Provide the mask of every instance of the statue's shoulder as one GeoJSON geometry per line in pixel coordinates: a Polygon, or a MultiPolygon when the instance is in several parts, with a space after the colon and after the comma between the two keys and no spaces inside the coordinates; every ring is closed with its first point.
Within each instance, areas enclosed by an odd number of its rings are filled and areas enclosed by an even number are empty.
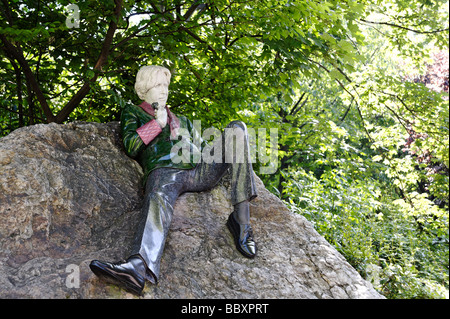
{"type": "Polygon", "coordinates": [[[138,112],[143,109],[142,108],[134,104],[130,101],[126,103],[123,109],[123,112],[130,112],[134,113],[138,112]]]}
{"type": "Polygon", "coordinates": [[[122,111],[122,116],[130,116],[134,117],[143,118],[148,119],[146,118],[151,117],[143,108],[139,106],[134,104],[130,101],[126,103],[122,111]]]}

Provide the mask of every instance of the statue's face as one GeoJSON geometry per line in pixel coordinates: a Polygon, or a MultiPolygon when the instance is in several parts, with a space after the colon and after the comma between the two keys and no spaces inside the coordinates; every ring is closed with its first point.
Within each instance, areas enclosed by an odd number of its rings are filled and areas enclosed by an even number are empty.
{"type": "Polygon", "coordinates": [[[165,106],[168,98],[168,91],[169,84],[163,74],[158,73],[154,76],[158,77],[155,79],[157,84],[146,93],[145,97],[145,101],[150,104],[157,102],[160,106],[165,106]]]}

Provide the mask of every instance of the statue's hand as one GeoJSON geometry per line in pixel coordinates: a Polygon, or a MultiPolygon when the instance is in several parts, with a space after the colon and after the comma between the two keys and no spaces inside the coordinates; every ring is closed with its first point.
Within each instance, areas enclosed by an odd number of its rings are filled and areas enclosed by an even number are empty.
{"type": "Polygon", "coordinates": [[[157,103],[154,104],[156,107],[156,120],[162,129],[163,128],[166,126],[167,122],[167,117],[168,117],[167,113],[166,108],[162,106],[156,105],[157,103]]]}

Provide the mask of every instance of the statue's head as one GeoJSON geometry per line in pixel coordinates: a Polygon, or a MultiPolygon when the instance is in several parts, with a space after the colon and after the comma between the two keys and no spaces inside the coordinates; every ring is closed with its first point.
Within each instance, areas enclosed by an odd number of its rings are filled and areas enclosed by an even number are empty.
{"type": "Polygon", "coordinates": [[[152,65],[142,67],[138,72],[136,78],[135,86],[135,90],[140,99],[145,101],[151,104],[157,102],[161,106],[167,105],[166,104],[168,96],[168,88],[170,83],[171,75],[170,71],[167,68],[159,66],[152,65]]]}

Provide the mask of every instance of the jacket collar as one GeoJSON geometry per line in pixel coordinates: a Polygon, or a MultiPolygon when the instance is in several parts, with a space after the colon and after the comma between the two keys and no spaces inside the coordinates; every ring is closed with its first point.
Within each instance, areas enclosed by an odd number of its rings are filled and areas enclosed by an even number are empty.
{"type": "MultiPolygon", "coordinates": [[[[167,105],[165,107],[167,111],[168,115],[168,121],[167,119],[170,129],[172,138],[176,138],[178,134],[178,130],[180,127],[180,123],[179,119],[175,116],[175,114],[170,111],[167,105]]],[[[152,106],[152,105],[145,101],[143,101],[139,106],[146,112],[151,115],[151,116],[156,117],[156,112],[152,106]]]]}
{"type": "Polygon", "coordinates": [[[155,117],[155,111],[151,104],[147,103],[149,102],[143,101],[139,106],[146,112],[152,116],[155,117]]]}

